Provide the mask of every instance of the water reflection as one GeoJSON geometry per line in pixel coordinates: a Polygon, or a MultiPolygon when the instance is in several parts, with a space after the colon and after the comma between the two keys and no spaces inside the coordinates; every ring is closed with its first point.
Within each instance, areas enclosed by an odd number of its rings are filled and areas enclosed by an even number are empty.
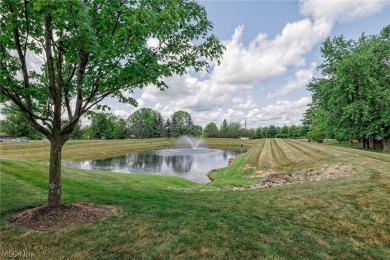
{"type": "Polygon", "coordinates": [[[209,182],[207,175],[211,170],[221,168],[227,166],[228,159],[244,152],[242,149],[217,149],[199,148],[195,152],[191,149],[182,148],[184,149],[165,149],[139,152],[135,152],[112,158],[103,159],[78,162],[67,161],[63,164],[67,166],[91,170],[101,170],[117,172],[153,174],[160,175],[177,176],[200,183],[209,182]]]}

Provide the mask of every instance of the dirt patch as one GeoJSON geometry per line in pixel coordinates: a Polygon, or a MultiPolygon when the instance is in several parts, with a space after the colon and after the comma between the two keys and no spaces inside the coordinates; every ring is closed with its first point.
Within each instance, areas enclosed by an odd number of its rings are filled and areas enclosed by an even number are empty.
{"type": "Polygon", "coordinates": [[[49,207],[46,205],[35,208],[27,209],[14,215],[10,221],[12,224],[26,227],[42,231],[54,229],[64,229],[76,226],[76,225],[90,223],[96,220],[105,218],[117,212],[117,208],[113,206],[96,205],[68,204],[64,204],[56,207],[49,207]]]}
{"type": "Polygon", "coordinates": [[[350,176],[350,175],[355,174],[354,167],[350,165],[335,164],[333,165],[325,165],[318,169],[311,169],[300,174],[293,175],[287,172],[269,172],[265,175],[260,183],[255,183],[248,187],[233,187],[233,190],[238,190],[259,189],[279,186],[298,182],[299,183],[318,181],[333,179],[350,176]]]}
{"type": "MultiPolygon", "coordinates": [[[[340,164],[329,165],[325,165],[318,169],[310,169],[299,174],[293,174],[286,172],[278,172],[274,170],[264,171],[266,172],[261,171],[255,172],[254,175],[249,176],[249,178],[256,178],[263,177],[262,182],[256,182],[249,186],[228,186],[221,188],[217,188],[216,191],[227,190],[239,191],[240,190],[249,190],[258,189],[269,188],[296,183],[302,183],[307,182],[320,181],[345,177],[355,174],[355,170],[353,166],[349,165],[344,165],[340,164]]],[[[169,188],[171,189],[183,191],[188,192],[201,191],[212,191],[210,190],[205,190],[194,188],[169,188]]],[[[251,166],[245,166],[249,169],[251,166]]]]}

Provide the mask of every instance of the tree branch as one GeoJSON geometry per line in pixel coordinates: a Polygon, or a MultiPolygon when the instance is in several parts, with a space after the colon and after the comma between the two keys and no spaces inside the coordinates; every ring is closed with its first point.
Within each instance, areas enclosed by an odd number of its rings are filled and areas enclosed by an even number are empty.
{"type": "Polygon", "coordinates": [[[24,44],[24,56],[26,56],[27,48],[27,44],[29,36],[29,19],[28,15],[27,8],[28,1],[26,0],[24,0],[24,11],[26,26],[26,38],[24,44]]]}
{"type": "MultiPolygon", "coordinates": [[[[13,35],[15,44],[19,59],[19,61],[21,64],[22,73],[23,77],[24,87],[27,91],[30,87],[30,86],[27,68],[25,56],[23,53],[21,44],[20,39],[20,33],[18,27],[15,8],[12,4],[8,1],[10,13],[11,13],[13,20],[13,24],[12,22],[13,28],[13,35]]],[[[26,98],[28,108],[31,109],[32,103],[30,94],[25,93],[25,100],[26,98]]]]}

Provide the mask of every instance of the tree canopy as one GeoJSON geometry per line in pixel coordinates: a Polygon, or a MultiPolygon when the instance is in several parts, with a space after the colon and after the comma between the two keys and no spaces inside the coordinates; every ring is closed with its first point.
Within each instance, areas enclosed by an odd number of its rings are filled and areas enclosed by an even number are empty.
{"type": "Polygon", "coordinates": [[[32,126],[47,137],[51,143],[51,149],[49,183],[49,206],[62,205],[61,192],[61,153],[63,144],[67,141],[82,116],[92,109],[104,109],[100,102],[109,96],[122,102],[136,105],[136,100],[130,96],[133,90],[151,84],[161,89],[167,88],[164,78],[177,74],[184,74],[190,66],[197,71],[208,68],[210,60],[221,58],[223,47],[214,35],[209,34],[213,27],[203,7],[193,0],[117,0],[57,1],[39,0],[33,1],[5,0],[0,3],[0,102],[13,102],[28,120],[32,126]]]}
{"type": "Polygon", "coordinates": [[[164,121],[160,113],[152,109],[148,108],[141,108],[133,113],[133,114],[128,117],[127,123],[129,127],[130,137],[137,138],[141,138],[164,137],[164,121]]]}
{"type": "Polygon", "coordinates": [[[326,136],[341,139],[362,139],[365,146],[368,138],[382,140],[385,152],[390,149],[390,68],[390,26],[385,26],[379,35],[367,36],[363,34],[357,41],[347,40],[342,36],[331,39],[329,38],[323,43],[321,51],[324,62],[319,66],[324,78],[315,79],[307,86],[312,93],[312,103],[305,116],[305,121],[311,125],[312,129],[310,134],[320,140],[326,136]]]}
{"type": "Polygon", "coordinates": [[[174,113],[171,118],[171,129],[172,137],[177,137],[183,135],[193,135],[193,130],[194,132],[193,125],[194,127],[193,121],[191,116],[188,112],[180,110],[174,113]]]}

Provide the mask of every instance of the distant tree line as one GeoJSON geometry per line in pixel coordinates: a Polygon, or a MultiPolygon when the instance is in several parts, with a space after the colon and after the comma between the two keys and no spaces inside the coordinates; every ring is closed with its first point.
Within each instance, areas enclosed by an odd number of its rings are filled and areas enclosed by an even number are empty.
{"type": "MultiPolygon", "coordinates": [[[[74,130],[70,139],[123,139],[134,138],[139,139],[143,138],[176,137],[184,135],[189,135],[198,137],[221,138],[237,138],[244,137],[253,139],[266,138],[304,138],[309,130],[309,126],[285,126],[281,127],[272,125],[265,127],[261,127],[254,129],[246,129],[238,122],[229,122],[225,119],[220,126],[213,122],[208,123],[204,129],[199,125],[194,124],[191,115],[185,111],[177,111],[170,117],[165,120],[159,112],[149,108],[141,108],[133,113],[126,119],[121,118],[109,113],[92,113],[89,117],[91,124],[83,127],[79,124],[74,130]]],[[[0,122],[0,131],[8,133],[9,135],[26,136],[32,139],[41,139],[42,135],[29,125],[28,121],[17,110],[6,107],[2,111],[6,118],[0,122]]]]}
{"type": "Polygon", "coordinates": [[[363,35],[357,40],[348,40],[341,36],[332,39],[328,38],[322,45],[321,51],[324,61],[319,67],[323,77],[314,79],[307,85],[312,94],[312,102],[304,116],[304,124],[311,128],[307,136],[311,139],[320,142],[325,138],[331,138],[352,141],[358,139],[365,148],[369,148],[370,144],[382,143],[384,151],[390,151],[390,24],[377,35],[369,36],[363,35]]]}
{"type": "Polygon", "coordinates": [[[257,128],[254,132],[254,137],[255,139],[262,138],[282,138],[297,139],[306,138],[308,131],[310,130],[308,126],[294,126],[296,125],[289,126],[285,125],[281,127],[272,125],[269,126],[257,128]]]}
{"type": "Polygon", "coordinates": [[[90,116],[91,124],[82,129],[82,138],[87,139],[99,139],[103,138],[112,139],[119,139],[134,138],[138,139],[147,138],[172,137],[177,137],[183,135],[201,136],[203,132],[202,127],[194,124],[191,116],[188,112],[182,111],[177,111],[169,118],[165,120],[160,113],[150,108],[141,108],[133,113],[126,119],[114,116],[115,115],[104,113],[95,113],[90,116]]]}
{"type": "Polygon", "coordinates": [[[232,122],[228,123],[225,119],[219,128],[214,122],[211,122],[206,125],[204,129],[204,137],[223,138],[233,138],[246,137],[254,139],[267,138],[305,138],[309,130],[309,126],[294,126],[296,125],[288,126],[286,125],[282,127],[272,125],[264,127],[260,127],[255,129],[247,129],[243,128],[239,122],[232,122]]]}
{"type": "Polygon", "coordinates": [[[219,128],[217,127],[216,123],[212,122],[209,123],[205,126],[204,131],[204,137],[215,138],[230,138],[249,137],[253,138],[253,134],[254,130],[252,129],[248,130],[244,128],[242,128],[241,124],[238,122],[230,122],[229,124],[225,118],[219,128]]]}
{"type": "Polygon", "coordinates": [[[119,139],[134,138],[139,139],[144,138],[177,137],[183,135],[190,135],[200,137],[203,132],[203,127],[194,124],[191,116],[188,112],[182,111],[176,111],[172,116],[165,120],[160,113],[150,108],[141,108],[130,115],[126,120],[108,113],[95,113],[90,116],[91,124],[83,128],[82,138],[91,139],[99,139],[103,138],[112,139],[119,139]]]}

